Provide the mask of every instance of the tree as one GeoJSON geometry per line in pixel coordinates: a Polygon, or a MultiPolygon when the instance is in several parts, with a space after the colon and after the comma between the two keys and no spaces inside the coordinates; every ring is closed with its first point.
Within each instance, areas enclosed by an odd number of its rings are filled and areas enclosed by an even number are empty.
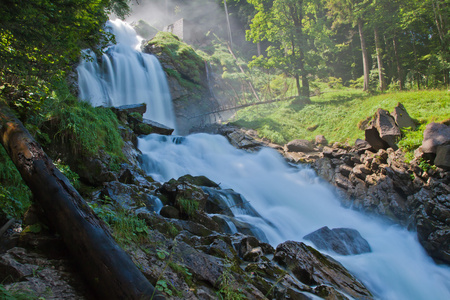
{"type": "Polygon", "coordinates": [[[76,260],[85,278],[101,299],[165,299],[150,283],[133,262],[128,254],[119,247],[103,222],[97,218],[90,208],[64,175],[58,171],[51,160],[11,111],[6,104],[0,101],[0,141],[16,166],[25,182],[33,193],[35,200],[40,206],[55,229],[61,236],[70,252],[76,260]]]}
{"type": "Polygon", "coordinates": [[[0,5],[0,71],[10,74],[21,75],[31,75],[46,78],[63,73],[69,68],[71,63],[77,62],[83,48],[99,49],[101,45],[109,42],[112,37],[103,31],[103,25],[108,18],[108,14],[113,12],[122,17],[128,13],[127,0],[57,0],[53,1],[47,0],[1,0],[0,5]]]}
{"type": "Polygon", "coordinates": [[[313,50],[314,38],[310,33],[313,29],[316,22],[316,5],[318,1],[310,0],[277,0],[273,1],[261,0],[249,0],[250,3],[254,5],[257,12],[250,25],[250,30],[247,31],[247,39],[252,40],[255,42],[267,41],[272,44],[267,48],[267,57],[260,56],[253,59],[252,65],[261,65],[267,68],[276,68],[295,78],[298,95],[309,99],[309,81],[308,77],[313,73],[313,69],[307,63],[315,54],[313,50]]]}
{"type": "Polygon", "coordinates": [[[334,16],[334,24],[350,23],[353,26],[357,26],[360,38],[361,50],[362,53],[363,67],[364,84],[363,88],[365,91],[369,90],[369,74],[370,70],[369,63],[369,57],[367,49],[366,40],[364,32],[365,17],[366,9],[367,11],[368,0],[331,0],[327,2],[327,7],[329,10],[331,16],[334,16]]]}

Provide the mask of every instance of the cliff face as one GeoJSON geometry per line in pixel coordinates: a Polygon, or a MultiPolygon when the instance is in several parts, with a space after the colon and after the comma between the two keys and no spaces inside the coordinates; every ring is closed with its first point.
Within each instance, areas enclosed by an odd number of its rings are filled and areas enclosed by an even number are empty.
{"type": "Polygon", "coordinates": [[[192,127],[199,126],[206,122],[209,123],[208,116],[195,117],[211,111],[218,105],[210,89],[206,61],[196,53],[194,49],[182,41],[176,36],[167,32],[159,32],[156,37],[145,44],[143,48],[143,52],[155,55],[159,60],[166,74],[177,118],[177,124],[180,131],[179,134],[187,134],[192,127]]]}

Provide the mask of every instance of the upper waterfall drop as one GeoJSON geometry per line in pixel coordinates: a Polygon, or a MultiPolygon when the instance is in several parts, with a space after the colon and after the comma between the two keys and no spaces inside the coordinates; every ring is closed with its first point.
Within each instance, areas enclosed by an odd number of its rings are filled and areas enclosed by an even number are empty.
{"type": "Polygon", "coordinates": [[[91,59],[84,59],[77,68],[79,89],[79,98],[89,102],[95,106],[116,106],[145,103],[147,104],[147,110],[143,117],[155,121],[175,129],[176,124],[172,101],[167,81],[166,76],[157,58],[150,54],[143,53],[139,50],[142,40],[130,25],[120,20],[106,22],[106,29],[115,35],[117,45],[112,45],[107,48],[101,58],[97,58],[93,51],[86,49],[86,53],[91,59]]]}

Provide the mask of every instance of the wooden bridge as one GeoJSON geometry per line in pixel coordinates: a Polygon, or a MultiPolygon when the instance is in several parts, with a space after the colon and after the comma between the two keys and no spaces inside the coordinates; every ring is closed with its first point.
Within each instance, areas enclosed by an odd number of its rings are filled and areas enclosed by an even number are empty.
{"type": "Polygon", "coordinates": [[[242,108],[259,105],[263,104],[267,104],[284,101],[290,100],[295,98],[297,97],[287,97],[289,98],[275,99],[248,103],[231,106],[223,106],[216,109],[210,112],[200,114],[189,117],[188,119],[192,119],[200,117],[202,117],[214,114],[218,114],[221,112],[240,109],[242,108]]]}

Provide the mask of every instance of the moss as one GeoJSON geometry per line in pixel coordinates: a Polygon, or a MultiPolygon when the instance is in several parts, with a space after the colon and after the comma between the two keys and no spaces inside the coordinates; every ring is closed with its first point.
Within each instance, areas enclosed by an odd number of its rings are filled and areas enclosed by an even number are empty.
{"type": "Polygon", "coordinates": [[[177,205],[180,209],[182,213],[186,214],[188,217],[192,217],[198,211],[199,207],[199,203],[198,201],[194,199],[190,199],[185,197],[177,197],[177,205]]]}
{"type": "Polygon", "coordinates": [[[31,192],[22,179],[19,173],[2,146],[0,146],[0,209],[2,214],[9,218],[13,217],[17,219],[20,219],[31,204],[31,192]]]}
{"type": "Polygon", "coordinates": [[[29,122],[42,132],[47,134],[51,139],[68,148],[72,154],[80,154],[80,156],[95,156],[101,149],[113,157],[124,159],[122,151],[123,142],[118,128],[119,122],[116,116],[109,108],[99,107],[93,107],[88,102],[80,101],[74,96],[70,92],[66,82],[59,81],[54,84],[54,91],[50,96],[46,98],[42,106],[40,114],[37,115],[29,122]]]}
{"type": "Polygon", "coordinates": [[[138,126],[139,132],[142,134],[147,135],[152,133],[153,131],[153,127],[149,125],[144,123],[140,123],[138,126]]]}
{"type": "Polygon", "coordinates": [[[168,60],[165,62],[173,66],[176,70],[167,68],[165,70],[169,76],[172,76],[176,78],[182,86],[189,88],[196,87],[188,84],[187,81],[198,85],[202,84],[202,78],[205,71],[204,60],[198,55],[194,49],[187,44],[183,42],[176,36],[171,33],[165,32],[159,32],[145,47],[152,46],[153,51],[160,56],[161,61],[168,60]]]}
{"type": "Polygon", "coordinates": [[[142,122],[143,120],[143,115],[137,112],[133,112],[128,115],[142,122]]]}

